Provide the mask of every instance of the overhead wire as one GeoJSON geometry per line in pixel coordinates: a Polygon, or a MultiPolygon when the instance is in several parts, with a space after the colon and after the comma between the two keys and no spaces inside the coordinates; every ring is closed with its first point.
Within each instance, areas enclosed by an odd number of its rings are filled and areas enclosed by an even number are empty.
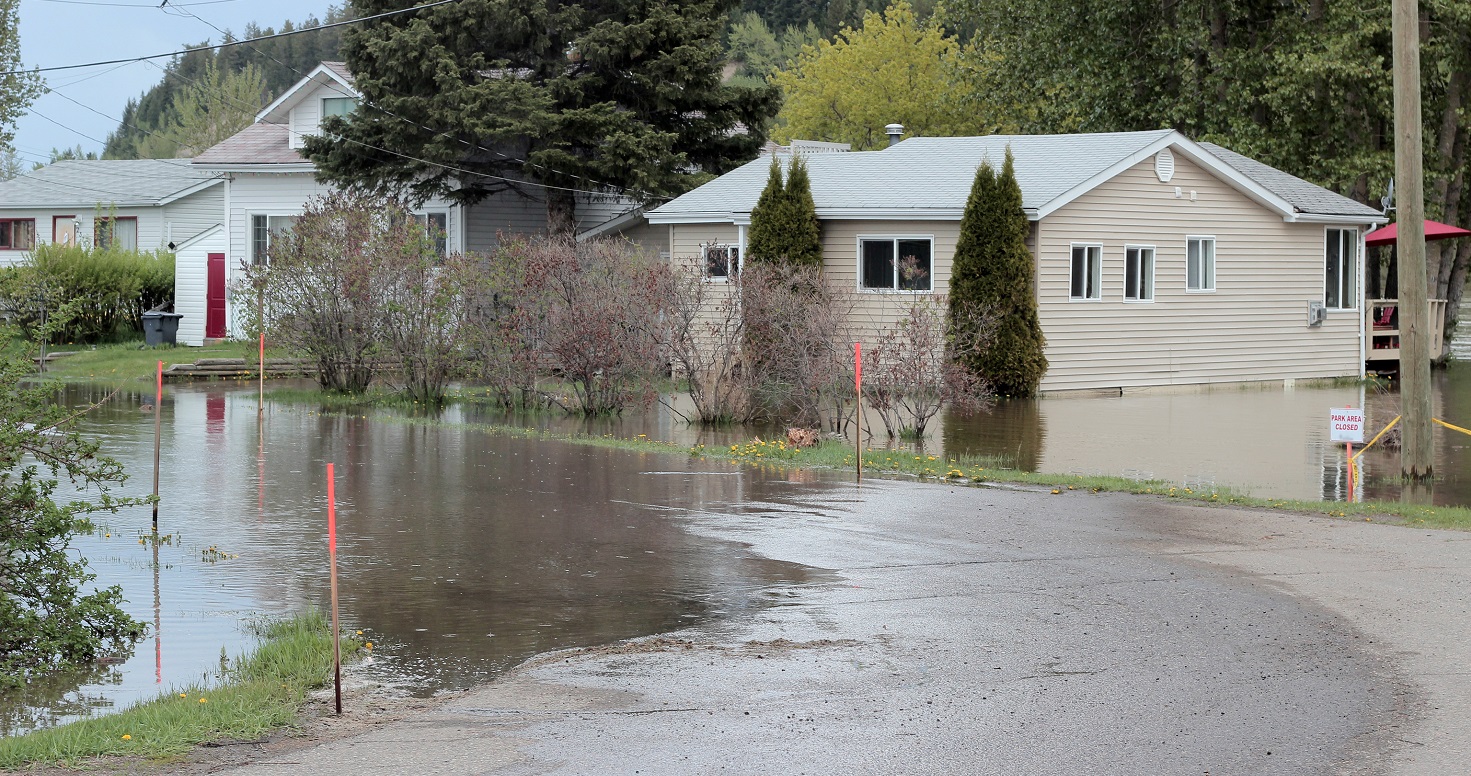
{"type": "Polygon", "coordinates": [[[134,57],[48,67],[0,71],[0,76],[43,73],[119,64],[128,64],[149,60],[183,56],[195,51],[216,50],[329,29],[418,11],[443,5],[460,2],[462,0],[436,0],[428,3],[358,18],[260,36],[253,38],[199,46],[171,52],[134,57]]]}

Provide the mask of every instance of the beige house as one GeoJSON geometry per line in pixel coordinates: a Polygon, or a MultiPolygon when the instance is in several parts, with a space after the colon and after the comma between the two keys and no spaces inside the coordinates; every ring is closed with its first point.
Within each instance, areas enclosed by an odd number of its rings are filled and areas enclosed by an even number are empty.
{"type": "MultiPolygon", "coordinates": [[[[1035,285],[1049,364],[1042,391],[1099,390],[1352,376],[1363,374],[1363,235],[1386,220],[1380,212],[1221,147],[1192,141],[1175,130],[1145,132],[956,138],[909,138],[876,152],[814,153],[806,157],[825,246],[825,276],[856,294],[855,337],[865,338],[892,320],[912,294],[945,294],[962,213],[977,168],[985,158],[998,167],[1011,147],[1037,267],[1035,285]],[[912,257],[929,273],[917,283],[901,276],[894,257],[912,257]]],[[[739,268],[752,208],[767,178],[769,158],[754,161],[645,214],[650,226],[667,228],[672,258],[699,266],[717,284],[739,268]]]]}

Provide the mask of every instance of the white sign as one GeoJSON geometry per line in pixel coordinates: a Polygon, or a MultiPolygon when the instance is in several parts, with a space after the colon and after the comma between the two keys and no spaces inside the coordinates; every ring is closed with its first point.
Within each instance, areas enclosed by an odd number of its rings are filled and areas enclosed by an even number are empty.
{"type": "Polygon", "coordinates": [[[1334,442],[1355,443],[1362,443],[1364,439],[1364,418],[1363,409],[1357,408],[1336,408],[1330,410],[1330,441],[1334,442]]]}

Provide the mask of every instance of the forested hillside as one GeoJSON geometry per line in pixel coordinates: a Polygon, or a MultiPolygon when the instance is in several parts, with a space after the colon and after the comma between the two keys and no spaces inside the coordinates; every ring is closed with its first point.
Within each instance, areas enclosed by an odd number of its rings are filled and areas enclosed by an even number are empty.
{"type": "MultiPolygon", "coordinates": [[[[169,63],[161,81],[139,98],[128,102],[118,129],[110,134],[102,156],[109,159],[162,158],[197,155],[211,141],[243,128],[254,113],[323,60],[339,59],[340,28],[276,39],[251,46],[240,46],[214,51],[192,53],[169,63]]],[[[354,18],[350,7],[330,7],[323,20],[311,17],[299,23],[285,22],[279,29],[251,24],[242,31],[241,38],[254,38],[354,18]]]]}

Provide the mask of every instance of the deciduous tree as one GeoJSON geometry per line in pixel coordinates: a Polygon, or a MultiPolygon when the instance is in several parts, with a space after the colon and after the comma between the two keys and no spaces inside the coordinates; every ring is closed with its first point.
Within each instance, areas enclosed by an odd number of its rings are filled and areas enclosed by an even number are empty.
{"type": "Polygon", "coordinates": [[[167,137],[175,144],[174,155],[181,157],[193,157],[233,135],[253,123],[256,114],[263,105],[266,94],[264,78],[259,68],[250,63],[238,72],[221,70],[212,59],[207,61],[203,71],[175,97],[173,107],[174,121],[167,131],[167,137]]]}
{"type": "Polygon", "coordinates": [[[987,134],[995,130],[995,116],[978,106],[969,86],[971,79],[961,64],[961,45],[934,21],[922,23],[906,0],[900,0],[883,12],[865,12],[861,28],[844,28],[833,41],[821,40],[815,47],[807,46],[789,69],[776,73],[771,80],[782,88],[785,99],[772,135],[783,144],[794,138],[850,143],[855,150],[874,150],[887,144],[885,125],[901,122],[909,135],[937,136],[987,134]]]}

